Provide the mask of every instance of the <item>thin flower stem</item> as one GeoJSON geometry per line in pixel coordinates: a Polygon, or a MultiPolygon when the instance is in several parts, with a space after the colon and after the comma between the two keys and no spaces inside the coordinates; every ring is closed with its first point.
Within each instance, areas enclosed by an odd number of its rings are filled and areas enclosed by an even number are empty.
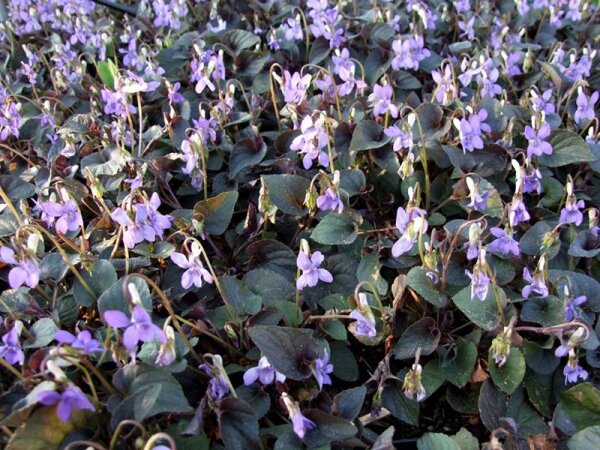
{"type": "Polygon", "coordinates": [[[143,127],[143,115],[142,110],[141,93],[137,92],[138,117],[139,124],[138,125],[139,129],[138,134],[138,148],[137,155],[138,157],[142,157],[142,147],[143,141],[142,137],[143,127]]]}
{"type": "Polygon", "coordinates": [[[135,277],[140,278],[150,285],[159,296],[172,321],[175,328],[178,333],[183,340],[185,345],[196,360],[201,363],[203,362],[202,358],[196,352],[183,331],[179,322],[176,314],[169,300],[159,286],[151,279],[145,275],[138,273],[133,273],[125,276],[124,285],[126,286],[129,279],[135,277]]]}
{"type": "Polygon", "coordinates": [[[202,166],[203,180],[203,186],[204,200],[208,199],[208,179],[206,163],[205,149],[204,144],[201,139],[199,139],[200,147],[200,153],[202,166]]]}
{"type": "Polygon", "coordinates": [[[111,395],[115,395],[116,391],[113,387],[111,383],[109,383],[99,370],[88,360],[82,360],[83,364],[93,373],[103,386],[111,395]]]}
{"type": "Polygon", "coordinates": [[[338,314],[331,314],[329,315],[318,315],[310,316],[308,317],[308,321],[319,320],[331,320],[335,319],[346,320],[353,320],[350,316],[346,315],[338,314]]]}
{"type": "Polygon", "coordinates": [[[36,224],[26,224],[17,230],[17,235],[22,230],[30,228],[37,230],[49,238],[50,241],[52,242],[59,252],[67,265],[84,288],[90,295],[95,301],[98,298],[94,291],[90,287],[87,282],[83,278],[78,270],[74,265],[69,257],[55,237],[45,229],[40,226],[36,224]]]}
{"type": "MultiPolygon", "coordinates": [[[[296,286],[295,298],[296,310],[296,324],[294,325],[299,326],[301,323],[302,315],[301,308],[300,289],[296,286]]],[[[301,272],[300,268],[297,268],[296,275],[296,283],[300,276],[301,276],[301,272]]]]}
{"type": "Polygon", "coordinates": [[[355,301],[358,305],[358,295],[360,290],[362,286],[368,286],[370,289],[378,304],[382,321],[386,313],[385,308],[378,293],[376,288],[371,282],[367,281],[361,281],[356,285],[354,292],[355,301]]]}
{"type": "Polygon", "coordinates": [[[15,217],[18,223],[22,228],[23,224],[23,223],[19,214],[14,205],[2,187],[0,187],[0,197],[2,198],[9,209],[15,217]]]}
{"type": "Polygon", "coordinates": [[[161,440],[168,441],[170,446],[171,450],[176,450],[176,444],[171,436],[163,432],[159,432],[151,436],[144,446],[143,450],[152,450],[157,442],[161,440]]]}
{"type": "Polygon", "coordinates": [[[146,437],[147,431],[143,425],[135,420],[131,420],[127,419],[120,422],[117,426],[111,438],[109,446],[109,450],[113,450],[115,448],[119,436],[123,427],[127,425],[131,425],[141,430],[142,437],[146,437]]]}
{"type": "Polygon", "coordinates": [[[37,166],[34,162],[19,151],[5,144],[1,143],[0,142],[0,147],[4,148],[13,153],[14,153],[20,157],[33,167],[37,166]]]}
{"type": "Polygon", "coordinates": [[[278,107],[277,106],[277,99],[274,86],[273,79],[273,69],[278,66],[283,74],[283,70],[279,64],[275,63],[270,66],[269,72],[269,83],[271,98],[276,117],[278,128],[281,132],[281,124],[278,107]]]}
{"type": "Polygon", "coordinates": [[[305,39],[306,52],[305,53],[306,58],[308,59],[309,55],[310,47],[310,35],[309,30],[304,12],[299,7],[295,7],[294,10],[298,11],[301,17],[303,23],[305,39]]]}
{"type": "Polygon", "coordinates": [[[217,335],[201,328],[192,322],[178,315],[177,314],[177,319],[182,323],[186,325],[200,333],[212,339],[227,348],[231,351],[240,354],[240,351],[227,342],[217,335]]]}
{"type": "Polygon", "coordinates": [[[424,173],[425,179],[425,208],[428,212],[430,208],[430,179],[429,175],[427,158],[426,141],[418,114],[417,114],[415,109],[409,106],[404,107],[410,109],[415,116],[415,120],[417,124],[419,132],[420,146],[420,158],[424,173]]]}
{"type": "Polygon", "coordinates": [[[92,441],[84,440],[78,440],[76,441],[70,442],[65,448],[65,450],[74,450],[76,447],[81,446],[86,446],[86,448],[90,448],[91,447],[97,450],[106,450],[106,448],[100,444],[92,441]]]}
{"type": "Polygon", "coordinates": [[[4,367],[19,379],[21,380],[23,379],[23,375],[9,363],[2,357],[0,355],[0,365],[4,366],[4,367]]]}

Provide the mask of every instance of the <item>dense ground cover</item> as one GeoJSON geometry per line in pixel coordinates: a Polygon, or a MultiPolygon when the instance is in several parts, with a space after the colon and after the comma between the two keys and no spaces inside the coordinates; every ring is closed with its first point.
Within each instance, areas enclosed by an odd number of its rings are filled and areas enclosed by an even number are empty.
{"type": "Polygon", "coordinates": [[[16,0],[0,4],[0,198],[0,332],[0,428],[6,449],[99,449],[418,448],[423,449],[600,448],[600,302],[599,265],[600,144],[597,6],[584,0],[448,1],[218,1],[152,0],[115,9],[85,0],[16,0]]]}

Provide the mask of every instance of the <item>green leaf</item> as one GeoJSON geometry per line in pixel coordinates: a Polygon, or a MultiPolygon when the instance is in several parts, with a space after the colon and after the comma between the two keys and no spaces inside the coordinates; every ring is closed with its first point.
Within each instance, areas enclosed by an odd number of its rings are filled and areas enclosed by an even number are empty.
{"type": "Polygon", "coordinates": [[[436,349],[441,337],[441,332],[437,327],[434,319],[430,317],[424,317],[411,325],[406,329],[394,347],[394,356],[398,359],[411,359],[416,355],[418,347],[421,349],[421,355],[424,356],[431,354],[436,349]]]}
{"type": "Polygon", "coordinates": [[[230,174],[231,178],[235,178],[242,169],[249,166],[253,166],[259,164],[263,159],[267,151],[267,146],[259,135],[254,138],[243,138],[234,145],[230,158],[229,165],[230,174]]]}
{"type": "Polygon", "coordinates": [[[522,381],[525,374],[525,360],[520,350],[514,347],[512,347],[506,362],[502,367],[498,367],[490,350],[488,357],[488,366],[491,377],[496,386],[509,395],[513,393],[522,381]]]}
{"type": "Polygon", "coordinates": [[[252,293],[246,284],[232,276],[226,275],[222,277],[220,282],[223,294],[225,298],[226,304],[232,307],[238,317],[243,318],[257,313],[261,310],[262,301],[261,297],[252,293]]]}
{"type": "MultiPolygon", "coordinates": [[[[108,310],[119,310],[129,315],[130,307],[128,299],[125,295],[126,290],[124,284],[125,278],[121,278],[104,291],[98,299],[98,308],[101,314],[108,310]]],[[[142,278],[134,277],[128,280],[128,284],[133,283],[140,295],[142,304],[146,310],[150,311],[152,308],[152,298],[147,284],[142,278]]],[[[128,290],[126,295],[129,295],[128,290]]]]}
{"type": "Polygon", "coordinates": [[[461,450],[458,444],[450,437],[446,435],[439,433],[427,433],[417,441],[417,446],[418,450],[461,450]]]}
{"type": "Polygon", "coordinates": [[[118,75],[118,69],[114,63],[111,59],[106,59],[108,60],[98,62],[97,65],[98,74],[103,84],[113,90],[115,89],[115,79],[118,75]]]}
{"type": "Polygon", "coordinates": [[[340,183],[339,185],[340,189],[346,191],[349,197],[355,196],[359,193],[365,188],[366,182],[365,175],[362,170],[358,169],[349,169],[340,171],[340,183]]]}
{"type": "Polygon", "coordinates": [[[600,240],[588,230],[583,231],[578,233],[568,249],[568,254],[576,257],[593,258],[600,254],[600,240]]]}
{"type": "Polygon", "coordinates": [[[358,228],[362,222],[362,218],[356,214],[351,215],[344,211],[343,215],[336,212],[330,212],[320,221],[311,234],[310,238],[316,242],[325,245],[347,245],[352,243],[356,240],[358,228]]]}
{"type": "Polygon", "coordinates": [[[310,184],[308,179],[295,175],[287,175],[264,175],[262,179],[268,191],[270,202],[285,213],[295,216],[303,216],[306,212],[304,205],[305,196],[310,184]]]}
{"type": "MultiPolygon", "coordinates": [[[[99,260],[94,262],[91,274],[86,271],[80,271],[82,277],[94,294],[98,298],[106,291],[107,287],[111,286],[117,282],[117,274],[112,264],[106,260],[99,260]]],[[[92,306],[95,300],[89,292],[84,288],[79,279],[75,279],[73,286],[73,295],[78,304],[87,307],[92,306]]]]}
{"type": "Polygon", "coordinates": [[[419,412],[420,408],[419,403],[406,397],[402,387],[403,383],[399,380],[391,378],[386,380],[383,385],[382,402],[382,406],[388,410],[396,418],[410,425],[418,425],[419,412]]]}
{"type": "Polygon", "coordinates": [[[111,426],[115,427],[121,421],[127,419],[134,419],[140,422],[148,418],[161,413],[184,413],[192,411],[184,394],[181,385],[166,370],[153,365],[151,366],[141,363],[133,365],[127,365],[118,370],[113,377],[113,385],[121,394],[121,399],[113,398],[113,405],[111,426]]]}
{"type": "Polygon", "coordinates": [[[342,381],[351,382],[357,381],[359,377],[359,368],[352,350],[348,347],[346,342],[338,341],[334,341],[330,343],[331,355],[330,361],[334,368],[333,374],[342,381]]]}
{"type": "Polygon", "coordinates": [[[197,202],[194,207],[194,218],[204,223],[204,231],[212,235],[218,235],[223,234],[228,227],[232,217],[235,205],[239,195],[237,191],[228,191],[220,194],[215,197],[197,202]]]}
{"type": "Polygon", "coordinates": [[[165,259],[169,257],[176,249],[174,245],[168,242],[160,241],[156,242],[147,242],[141,243],[137,245],[132,249],[132,253],[133,253],[150,258],[158,258],[165,259]]]}
{"type": "Polygon", "coordinates": [[[347,341],[347,331],[345,325],[341,321],[337,320],[325,320],[321,325],[324,332],[334,339],[340,341],[347,341]]]}
{"type": "Polygon", "coordinates": [[[334,397],[332,410],[336,414],[348,420],[352,421],[358,417],[363,405],[367,391],[365,386],[361,386],[353,388],[341,392],[334,397]]]}
{"type": "Polygon", "coordinates": [[[548,433],[548,428],[544,420],[529,403],[525,398],[525,390],[519,387],[509,398],[508,405],[506,413],[506,417],[512,418],[515,422],[517,426],[517,436],[522,439],[525,439],[529,436],[548,433]]]}
{"type": "Polygon", "coordinates": [[[564,287],[567,283],[566,279],[570,279],[569,287],[574,297],[584,295],[588,298],[585,304],[586,309],[589,309],[594,312],[600,312],[600,296],[597,295],[600,290],[600,283],[595,279],[581,273],[563,270],[552,269],[548,271],[550,280],[555,286],[555,292],[564,292],[564,287]]]}
{"type": "Polygon", "coordinates": [[[15,201],[30,198],[35,194],[36,190],[34,185],[30,183],[26,182],[22,180],[16,176],[12,175],[0,175],[0,187],[3,189],[10,200],[15,201]]]}
{"type": "Polygon", "coordinates": [[[259,268],[251,270],[244,275],[243,281],[252,292],[262,297],[263,301],[266,306],[273,306],[276,301],[284,301],[290,299],[295,293],[295,286],[284,277],[278,273],[271,270],[259,268]]]}
{"type": "Polygon", "coordinates": [[[444,135],[449,131],[451,124],[449,120],[444,116],[444,112],[440,106],[428,102],[422,103],[415,110],[417,114],[421,128],[420,132],[418,123],[413,124],[413,128],[420,140],[420,133],[421,131],[425,140],[430,142],[437,141],[438,138],[444,135]]]}
{"type": "MultiPolygon", "coordinates": [[[[519,246],[522,252],[529,255],[534,255],[538,256],[542,254],[542,242],[545,234],[553,229],[552,225],[545,221],[539,221],[525,232],[519,241],[519,246]]],[[[560,249],[560,240],[558,240],[548,251],[550,259],[551,258],[555,257],[560,249]]]]}
{"type": "Polygon", "coordinates": [[[565,130],[556,130],[552,132],[549,141],[553,148],[552,154],[539,157],[540,162],[547,167],[558,167],[574,163],[595,161],[596,157],[592,152],[588,144],[576,133],[565,130]]]}
{"type": "MultiPolygon", "coordinates": [[[[357,280],[360,282],[367,282],[371,283],[379,295],[385,295],[388,288],[388,282],[382,277],[380,272],[382,265],[379,261],[379,254],[376,252],[366,253],[362,258],[357,268],[357,280]]],[[[371,291],[371,287],[365,284],[364,289],[371,291]]]]}
{"type": "Polygon", "coordinates": [[[596,425],[594,426],[588,427],[578,432],[571,437],[567,443],[569,450],[585,450],[596,449],[600,448],[600,425],[596,425]]]}
{"type": "Polygon", "coordinates": [[[524,385],[529,399],[533,406],[544,416],[548,418],[552,417],[552,411],[550,404],[553,389],[552,388],[552,378],[547,375],[539,374],[532,370],[528,369],[523,380],[524,385]]]}
{"type": "Polygon", "coordinates": [[[35,322],[31,327],[29,331],[33,338],[33,342],[30,342],[24,345],[25,348],[40,348],[46,346],[54,340],[54,335],[59,329],[53,320],[49,318],[42,318],[35,322]]]}
{"type": "Polygon", "coordinates": [[[330,46],[328,41],[322,37],[318,37],[315,41],[311,43],[309,54],[309,62],[312,64],[318,64],[322,61],[329,56],[330,50],[330,46]]]}
{"type": "MultiPolygon", "coordinates": [[[[471,299],[471,287],[467,286],[457,293],[453,298],[454,303],[471,321],[484,330],[493,330],[500,324],[500,314],[496,300],[496,293],[491,285],[486,298],[482,301],[477,298],[471,299]]],[[[506,303],[506,297],[502,289],[498,288],[500,296],[499,303],[504,306],[506,303]]]]}
{"type": "Polygon", "coordinates": [[[479,443],[477,439],[473,434],[464,428],[461,428],[456,435],[452,436],[452,440],[459,446],[460,450],[479,450],[479,443]]]}
{"type": "Polygon", "coordinates": [[[249,336],[276,369],[287,377],[296,380],[303,380],[311,375],[310,364],[322,355],[323,345],[315,338],[313,330],[274,326],[255,326],[248,329],[249,336]]]}
{"type": "Polygon", "coordinates": [[[505,417],[507,407],[506,400],[506,396],[500,392],[495,390],[491,382],[486,380],[482,385],[480,391],[478,403],[479,412],[483,423],[487,429],[491,431],[502,426],[501,418],[505,417]]]}
{"type": "Polygon", "coordinates": [[[564,301],[558,297],[552,296],[546,297],[524,302],[521,314],[521,319],[530,322],[537,323],[544,326],[552,326],[564,322],[564,301]]]}
{"type": "Polygon", "coordinates": [[[58,450],[65,439],[72,431],[85,425],[87,419],[90,415],[89,411],[74,411],[71,419],[67,422],[63,422],[58,416],[56,412],[56,406],[42,407],[35,411],[28,419],[23,426],[17,428],[6,446],[6,450],[58,450]]]}
{"type": "Polygon", "coordinates": [[[408,286],[422,297],[428,302],[439,308],[446,306],[447,302],[447,297],[441,295],[435,287],[431,278],[427,276],[427,271],[421,267],[414,267],[407,273],[408,281],[408,286]]]}
{"type": "Polygon", "coordinates": [[[583,382],[565,391],[560,394],[560,405],[562,409],[569,417],[577,430],[582,430],[588,427],[596,425],[600,422],[600,390],[588,382],[583,382]]]}
{"type": "Polygon", "coordinates": [[[255,448],[259,448],[259,425],[254,408],[239,398],[227,398],[218,402],[217,413],[220,433],[224,443],[226,450],[239,450],[255,448]]]}
{"type": "Polygon", "coordinates": [[[255,34],[248,31],[237,29],[231,29],[222,33],[220,37],[222,43],[234,54],[231,56],[238,56],[243,50],[252,48],[260,43],[260,37],[255,34]]]}
{"type": "Polygon", "coordinates": [[[464,387],[469,380],[473,371],[477,358],[477,349],[474,343],[468,340],[464,339],[455,347],[452,359],[448,359],[448,355],[444,358],[444,362],[442,365],[446,378],[453,384],[458,387],[464,387]]]}
{"type": "Polygon", "coordinates": [[[376,122],[371,120],[365,120],[359,122],[354,131],[352,137],[350,144],[350,151],[355,152],[376,149],[382,147],[391,141],[391,137],[384,134],[383,127],[376,122]]]}
{"type": "Polygon", "coordinates": [[[311,448],[325,445],[331,442],[343,440],[354,436],[357,432],[357,428],[348,420],[342,417],[337,417],[317,409],[307,409],[302,412],[308,419],[313,421],[317,426],[312,429],[307,431],[303,441],[311,448]]]}

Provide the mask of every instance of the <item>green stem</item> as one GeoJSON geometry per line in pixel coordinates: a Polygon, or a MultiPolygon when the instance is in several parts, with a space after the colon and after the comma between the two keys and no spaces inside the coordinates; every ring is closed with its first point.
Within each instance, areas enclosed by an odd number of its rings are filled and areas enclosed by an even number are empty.
{"type": "Polygon", "coordinates": [[[184,343],[192,355],[199,363],[203,363],[202,359],[196,352],[183,331],[171,304],[169,300],[159,286],[155,282],[145,275],[138,273],[133,273],[125,276],[124,285],[126,286],[129,279],[135,277],[140,278],[150,285],[159,296],[173,323],[174,327],[184,342],[184,343]]]}

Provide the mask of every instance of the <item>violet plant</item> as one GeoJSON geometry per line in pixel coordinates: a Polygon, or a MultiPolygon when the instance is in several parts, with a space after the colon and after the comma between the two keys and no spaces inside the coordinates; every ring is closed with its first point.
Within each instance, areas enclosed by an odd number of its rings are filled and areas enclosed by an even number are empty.
{"type": "Polygon", "coordinates": [[[127,14],[90,0],[16,0],[0,5],[0,320],[1,446],[10,450],[44,442],[48,449],[81,446],[100,448],[398,448],[409,442],[419,448],[487,447],[540,445],[579,449],[597,435],[594,405],[600,404],[598,378],[600,128],[597,38],[598,2],[521,0],[511,2],[458,0],[233,2],[162,0],[113,5],[127,14]]]}

